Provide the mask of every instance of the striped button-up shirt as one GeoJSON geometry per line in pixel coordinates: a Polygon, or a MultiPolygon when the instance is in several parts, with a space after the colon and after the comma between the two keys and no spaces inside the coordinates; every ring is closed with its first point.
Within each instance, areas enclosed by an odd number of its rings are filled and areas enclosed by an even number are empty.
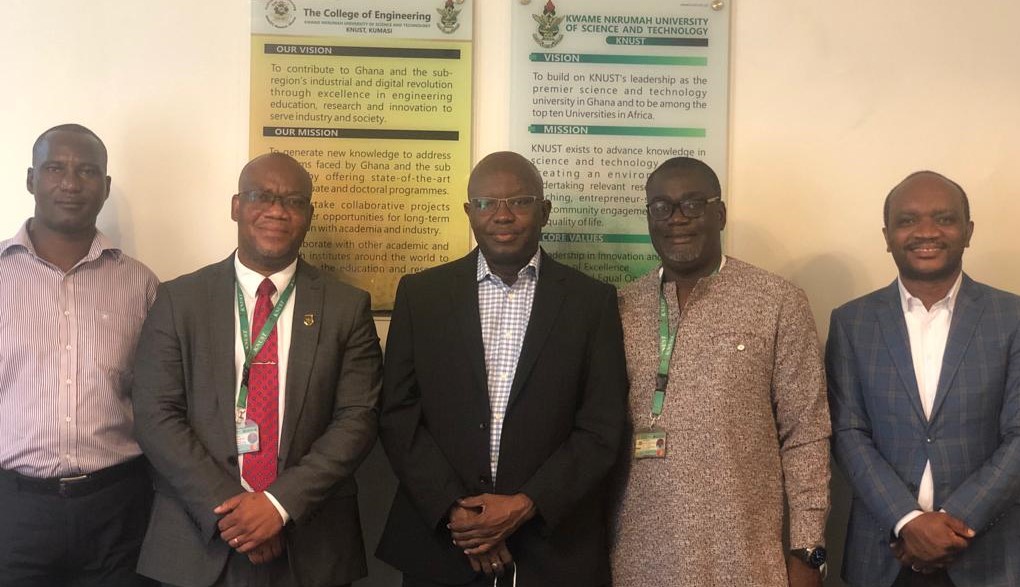
{"type": "Polygon", "coordinates": [[[501,278],[491,272],[483,254],[479,253],[477,266],[478,296],[490,405],[490,463],[493,485],[496,479],[504,417],[524,337],[530,318],[539,271],[541,250],[540,249],[518,273],[518,278],[512,286],[507,286],[501,278]]]}
{"type": "Polygon", "coordinates": [[[38,478],[63,477],[94,472],[126,461],[142,453],[132,434],[133,419],[130,398],[131,368],[137,339],[148,309],[155,297],[157,278],[147,267],[119,251],[98,231],[86,256],[67,272],[38,257],[29,236],[26,223],[13,238],[0,242],[0,443],[0,469],[38,478]]]}

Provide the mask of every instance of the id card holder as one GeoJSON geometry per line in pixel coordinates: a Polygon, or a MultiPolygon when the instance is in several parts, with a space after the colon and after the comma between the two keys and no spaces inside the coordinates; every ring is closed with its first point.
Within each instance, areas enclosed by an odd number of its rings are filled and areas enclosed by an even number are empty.
{"type": "Polygon", "coordinates": [[[239,455],[256,452],[259,452],[259,430],[258,426],[254,421],[245,419],[243,424],[238,424],[236,428],[236,437],[237,451],[239,455]]]}
{"type": "Polygon", "coordinates": [[[651,458],[665,458],[667,451],[667,435],[665,431],[654,427],[637,431],[634,436],[634,458],[638,459],[651,458]]]}

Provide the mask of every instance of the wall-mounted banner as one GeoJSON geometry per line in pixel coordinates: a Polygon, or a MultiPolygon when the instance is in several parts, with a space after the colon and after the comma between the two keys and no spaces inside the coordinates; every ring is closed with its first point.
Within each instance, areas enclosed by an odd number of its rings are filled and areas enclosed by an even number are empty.
{"type": "Polygon", "coordinates": [[[543,247],[555,257],[596,277],[618,285],[625,284],[656,266],[657,258],[647,235],[644,186],[648,174],[663,161],[679,155],[702,159],[717,171],[724,186],[726,177],[730,14],[726,1],[596,0],[520,0],[514,3],[512,18],[512,81],[510,142],[513,149],[529,157],[544,175],[546,196],[553,202],[553,213],[543,235],[543,247]]]}
{"type": "Polygon", "coordinates": [[[371,293],[375,310],[391,310],[399,277],[459,257],[470,249],[469,228],[462,207],[470,165],[472,0],[252,0],[251,154],[283,151],[300,160],[313,175],[315,214],[301,253],[306,260],[371,293]]]}

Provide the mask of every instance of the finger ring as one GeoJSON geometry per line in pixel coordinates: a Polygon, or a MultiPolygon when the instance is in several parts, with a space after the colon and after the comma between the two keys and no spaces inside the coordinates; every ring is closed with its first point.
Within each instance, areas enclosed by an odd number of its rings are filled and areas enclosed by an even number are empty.
{"type": "Polygon", "coordinates": [[[915,572],[920,572],[923,570],[920,568],[915,564],[913,565],[911,565],[911,570],[915,572]]]}
{"type": "Polygon", "coordinates": [[[497,562],[493,562],[492,561],[491,566],[494,567],[494,568],[499,566],[499,563],[497,562]]]}

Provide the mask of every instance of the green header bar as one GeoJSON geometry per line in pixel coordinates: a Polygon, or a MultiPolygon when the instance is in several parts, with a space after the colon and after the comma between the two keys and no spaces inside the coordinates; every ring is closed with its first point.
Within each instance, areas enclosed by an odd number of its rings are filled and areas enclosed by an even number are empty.
{"type": "Polygon", "coordinates": [[[542,242],[553,243],[604,243],[627,244],[647,244],[651,243],[651,239],[649,235],[645,234],[601,234],[579,233],[542,233],[542,242]]]}
{"type": "Polygon", "coordinates": [[[708,47],[708,38],[680,38],[658,37],[624,36],[607,36],[606,43],[610,45],[635,46],[673,46],[696,47],[708,47]]]}
{"type": "Polygon", "coordinates": [[[647,244],[651,243],[651,239],[649,235],[645,234],[606,234],[604,242],[609,243],[636,244],[647,244]]]}
{"type": "Polygon", "coordinates": [[[699,56],[672,56],[638,55],[581,54],[562,53],[531,53],[529,57],[531,62],[562,63],[583,63],[655,65],[694,66],[707,66],[708,61],[707,57],[699,56]]]}
{"type": "Polygon", "coordinates": [[[565,124],[532,124],[528,128],[529,133],[536,134],[604,135],[617,136],[647,136],[704,138],[706,134],[706,128],[648,127],[575,125],[565,124]]]}

